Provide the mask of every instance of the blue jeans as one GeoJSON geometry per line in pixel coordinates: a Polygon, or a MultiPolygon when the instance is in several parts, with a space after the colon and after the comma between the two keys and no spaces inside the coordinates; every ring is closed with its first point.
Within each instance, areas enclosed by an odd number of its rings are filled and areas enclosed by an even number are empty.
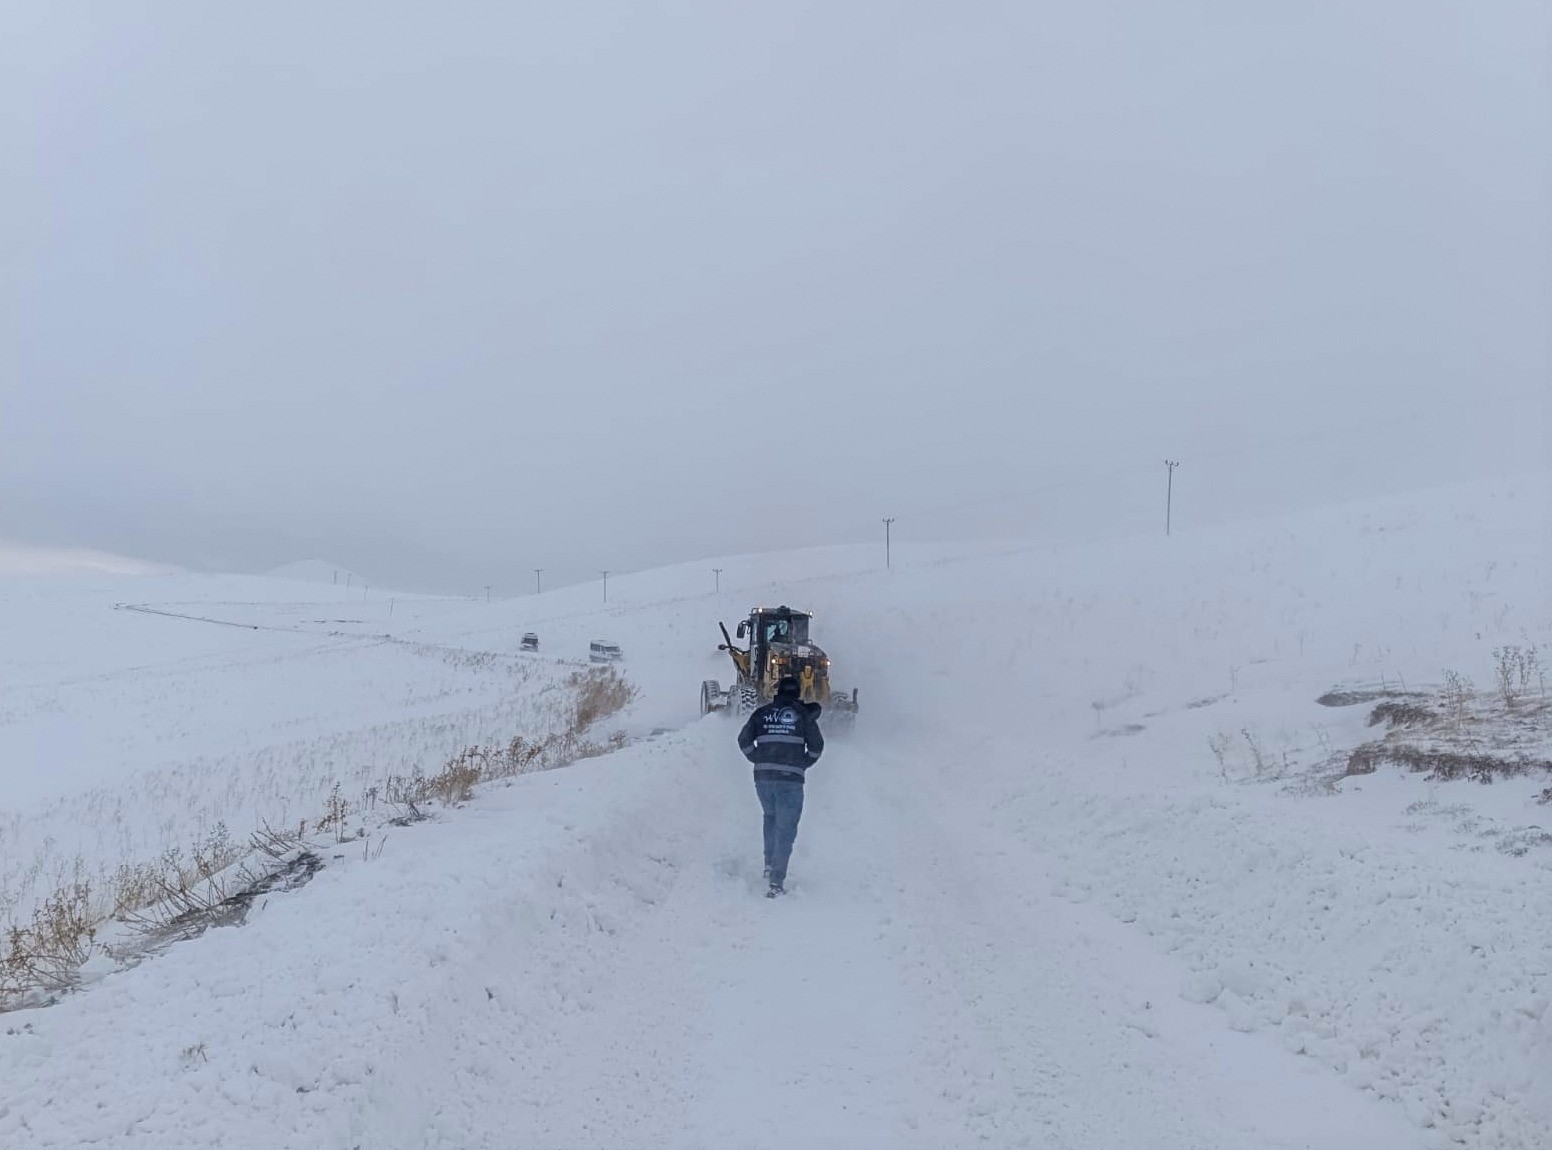
{"type": "Polygon", "coordinates": [[[764,852],[765,864],[769,869],[771,885],[783,887],[803,807],[804,785],[801,781],[755,779],[755,786],[763,811],[764,852]]]}

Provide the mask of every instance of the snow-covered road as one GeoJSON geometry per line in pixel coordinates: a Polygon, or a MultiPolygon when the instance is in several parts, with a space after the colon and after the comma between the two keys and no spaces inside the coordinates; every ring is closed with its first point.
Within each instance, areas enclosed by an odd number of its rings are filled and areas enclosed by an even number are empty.
{"type": "Polygon", "coordinates": [[[278,899],[244,931],[217,931],[34,1018],[32,1031],[0,1041],[0,1080],[29,1083],[0,1106],[0,1142],[9,1147],[222,1148],[619,1147],[666,1148],[1058,1146],[1075,1150],[1421,1146],[1418,1131],[1309,1063],[1224,1028],[1215,1011],[1179,1001],[1179,971],[1102,913],[1050,896],[1042,862],[930,781],[976,765],[912,762],[837,740],[813,780],[788,900],[758,897],[758,810],[728,723],[711,720],[611,759],[524,780],[480,800],[459,822],[405,831],[376,862],[326,869],[304,896],[278,899]],[[93,1121],[80,1122],[84,1089],[93,1121]]]}

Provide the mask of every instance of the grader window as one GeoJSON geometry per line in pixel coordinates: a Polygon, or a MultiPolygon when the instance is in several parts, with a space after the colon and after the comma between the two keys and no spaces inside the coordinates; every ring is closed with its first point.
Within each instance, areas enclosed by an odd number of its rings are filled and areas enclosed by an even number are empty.
{"type": "Polygon", "coordinates": [[[766,620],[762,628],[766,643],[801,645],[808,643],[808,619],[803,617],[774,617],[766,620]]]}

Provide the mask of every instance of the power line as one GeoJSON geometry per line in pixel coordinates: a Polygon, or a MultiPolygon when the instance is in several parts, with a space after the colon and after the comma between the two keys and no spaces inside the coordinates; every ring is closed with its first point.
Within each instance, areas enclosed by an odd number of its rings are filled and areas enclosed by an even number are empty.
{"type": "MultiPolygon", "coordinates": [[[[1254,441],[1236,440],[1234,445],[1215,450],[1189,452],[1194,465],[1206,461],[1216,461],[1248,455],[1264,455],[1272,448],[1298,445],[1318,440],[1325,440],[1346,431],[1372,439],[1374,433],[1407,427],[1438,417],[1438,410],[1431,409],[1382,421],[1364,423],[1361,428],[1336,424],[1289,435],[1270,435],[1254,441]]],[[[901,521],[911,522],[934,516],[958,513],[973,508],[1064,491],[1089,487],[1108,479],[1151,472],[1157,463],[1131,463],[1100,471],[1091,472],[1037,487],[1009,489],[996,493],[914,510],[907,509],[907,516],[898,517],[901,521]]],[[[852,529],[860,532],[865,526],[859,522],[852,529]]]]}
{"type": "Polygon", "coordinates": [[[937,515],[956,513],[975,507],[1037,496],[1063,490],[1086,487],[1100,480],[1151,470],[1154,464],[1129,464],[1109,470],[1034,488],[1020,488],[914,511],[903,517],[895,517],[909,522],[937,515]]]}

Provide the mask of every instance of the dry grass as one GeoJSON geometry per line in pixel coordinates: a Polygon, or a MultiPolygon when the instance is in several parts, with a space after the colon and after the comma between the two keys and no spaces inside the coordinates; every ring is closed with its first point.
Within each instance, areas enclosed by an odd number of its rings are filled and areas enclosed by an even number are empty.
{"type": "Polygon", "coordinates": [[[1499,697],[1507,708],[1513,710],[1539,690],[1540,698],[1545,701],[1547,695],[1545,673],[1536,647],[1511,645],[1495,649],[1495,675],[1499,697]]]}
{"type": "Polygon", "coordinates": [[[0,1006],[40,992],[47,994],[68,988],[74,983],[76,973],[92,954],[96,939],[98,920],[92,911],[92,894],[89,884],[79,883],[56,892],[34,911],[30,924],[10,927],[0,962],[0,1006]]]}
{"type": "Polygon", "coordinates": [[[1461,779],[1490,783],[1496,779],[1552,771],[1552,759],[1446,749],[1427,749],[1403,743],[1370,742],[1357,748],[1349,755],[1347,775],[1371,774],[1382,764],[1396,765],[1413,772],[1427,772],[1429,779],[1446,781],[1461,779]]]}
{"type": "Polygon", "coordinates": [[[1385,723],[1392,729],[1404,727],[1414,727],[1432,724],[1438,718],[1433,710],[1426,706],[1408,702],[1392,700],[1381,703],[1374,708],[1368,719],[1368,725],[1372,727],[1385,723]]]}
{"type": "Polygon", "coordinates": [[[1503,648],[1498,653],[1498,690],[1491,694],[1478,693],[1466,677],[1447,671],[1442,686],[1430,695],[1385,699],[1371,710],[1367,724],[1387,728],[1384,736],[1361,745],[1348,754],[1347,775],[1369,774],[1387,763],[1440,780],[1469,779],[1480,782],[1552,771],[1552,701],[1544,695],[1535,649],[1503,648]]]}
{"type": "Polygon", "coordinates": [[[579,737],[601,721],[623,710],[635,698],[636,690],[613,667],[597,667],[572,675],[570,683],[576,693],[571,720],[567,730],[575,737],[579,737]]]}
{"type": "Polygon", "coordinates": [[[503,746],[469,746],[456,754],[434,775],[391,776],[383,794],[389,804],[404,811],[404,821],[416,821],[423,816],[420,808],[435,800],[450,806],[467,801],[478,784],[560,766],[622,748],[626,737],[620,732],[599,743],[588,736],[599,723],[623,710],[636,697],[636,689],[612,667],[598,667],[575,673],[567,682],[574,694],[564,729],[535,741],[516,736],[503,746]]]}
{"type": "Polygon", "coordinates": [[[212,878],[246,856],[250,850],[249,843],[233,841],[225,822],[218,822],[186,855],[178,848],[168,849],[155,861],[120,865],[106,888],[109,902],[106,917],[114,917],[150,906],[162,899],[168,889],[182,889],[212,878]]]}
{"type": "Polygon", "coordinates": [[[308,882],[323,866],[322,858],[300,835],[264,828],[253,835],[250,855],[229,874],[216,875],[197,883],[166,887],[157,902],[145,911],[121,917],[137,934],[134,942],[113,950],[112,957],[121,961],[135,961],[174,942],[196,937],[212,927],[242,924],[255,901],[270,892],[293,890],[308,882]]]}
{"type": "Polygon", "coordinates": [[[1410,692],[1384,685],[1368,687],[1336,688],[1322,695],[1315,700],[1318,705],[1333,708],[1341,708],[1388,699],[1413,698],[1427,697],[1421,692],[1410,692]]]}
{"type": "Polygon", "coordinates": [[[597,725],[626,708],[637,692],[612,666],[576,672],[565,683],[569,696],[560,729],[537,739],[516,736],[501,746],[467,746],[451,756],[435,774],[392,775],[364,789],[361,799],[352,803],[338,781],[329,789],[320,816],[279,833],[266,826],[245,841],[234,841],[224,823],[218,823],[186,852],[172,848],[153,861],[122,865],[97,886],[78,875],[58,884],[25,922],[11,924],[0,938],[0,1011],[46,1001],[78,984],[80,968],[99,950],[98,931],[110,919],[127,923],[140,934],[139,955],[215,926],[240,923],[257,896],[302,885],[323,865],[320,856],[306,845],[308,833],[331,836],[337,843],[367,833],[359,820],[382,799],[401,814],[385,821],[401,826],[427,817],[420,808],[435,802],[451,807],[469,800],[480,783],[558,767],[623,747],[627,739],[619,731],[601,740],[590,737],[597,725]]]}

